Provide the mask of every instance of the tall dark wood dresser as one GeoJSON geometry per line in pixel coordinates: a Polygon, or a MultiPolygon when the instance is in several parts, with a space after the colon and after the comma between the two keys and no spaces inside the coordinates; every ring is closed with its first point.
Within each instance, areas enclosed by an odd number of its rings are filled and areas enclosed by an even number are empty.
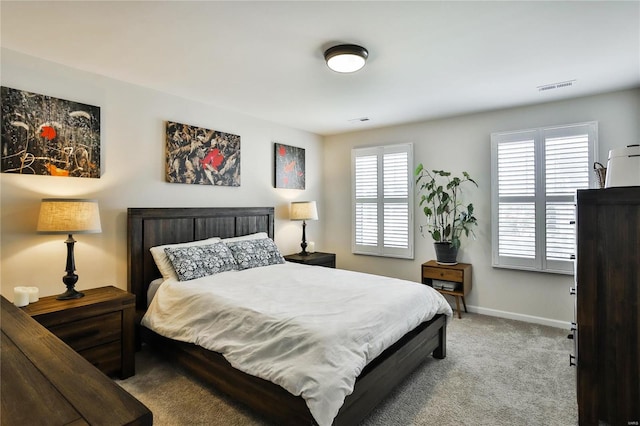
{"type": "Polygon", "coordinates": [[[640,425],[640,345],[639,334],[640,318],[639,314],[640,298],[640,187],[621,187],[596,190],[582,190],[577,192],[577,227],[576,302],[577,330],[573,332],[576,343],[577,388],[579,425],[640,425]]]}

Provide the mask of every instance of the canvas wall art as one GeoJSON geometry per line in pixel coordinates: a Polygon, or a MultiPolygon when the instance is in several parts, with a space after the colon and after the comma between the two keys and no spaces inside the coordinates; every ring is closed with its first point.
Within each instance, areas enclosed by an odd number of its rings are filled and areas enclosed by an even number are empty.
{"type": "Polygon", "coordinates": [[[100,111],[99,107],[15,89],[2,86],[0,90],[1,104],[1,155],[0,166],[2,172],[9,173],[71,177],[99,178],[101,173],[100,166],[100,111]]]}
{"type": "Polygon", "coordinates": [[[302,148],[275,143],[275,153],[274,157],[275,171],[275,182],[274,186],[277,188],[300,189],[305,189],[305,150],[302,148]]]}
{"type": "Polygon", "coordinates": [[[199,127],[173,122],[166,122],[166,177],[168,182],[175,183],[214,185],[219,186],[240,186],[240,136],[199,127]]]}

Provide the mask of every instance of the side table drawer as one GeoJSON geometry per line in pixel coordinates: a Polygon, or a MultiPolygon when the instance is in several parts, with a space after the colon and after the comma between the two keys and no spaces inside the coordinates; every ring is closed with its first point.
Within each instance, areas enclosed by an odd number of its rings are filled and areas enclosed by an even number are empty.
{"type": "Polygon", "coordinates": [[[423,278],[435,279],[440,280],[456,282],[463,282],[463,271],[458,270],[446,269],[437,269],[428,267],[424,267],[422,272],[423,278]]]}
{"type": "Polygon", "coordinates": [[[284,258],[286,261],[308,265],[319,266],[334,268],[336,267],[336,256],[334,253],[314,252],[304,256],[297,253],[284,256],[284,258]]]}
{"type": "Polygon", "coordinates": [[[50,327],[50,331],[70,346],[70,347],[79,352],[92,347],[115,341],[120,341],[122,326],[121,312],[118,311],[92,317],[56,326],[50,327]]]}
{"type": "Polygon", "coordinates": [[[335,268],[335,258],[328,258],[328,257],[324,259],[315,259],[311,260],[305,264],[317,266],[322,266],[326,267],[335,268]]]}
{"type": "Polygon", "coordinates": [[[77,351],[81,355],[101,371],[108,375],[116,374],[121,370],[122,362],[122,342],[118,340],[110,343],[92,347],[88,349],[77,351]]]}

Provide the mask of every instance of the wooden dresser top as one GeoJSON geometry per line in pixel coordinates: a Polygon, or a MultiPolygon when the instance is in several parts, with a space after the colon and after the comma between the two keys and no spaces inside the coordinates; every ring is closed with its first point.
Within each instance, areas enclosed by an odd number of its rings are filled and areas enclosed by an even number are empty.
{"type": "Polygon", "coordinates": [[[28,315],[1,296],[1,316],[0,320],[1,336],[1,391],[0,424],[5,425],[15,425],[39,423],[51,425],[73,424],[78,425],[152,425],[152,413],[146,407],[28,315]]]}

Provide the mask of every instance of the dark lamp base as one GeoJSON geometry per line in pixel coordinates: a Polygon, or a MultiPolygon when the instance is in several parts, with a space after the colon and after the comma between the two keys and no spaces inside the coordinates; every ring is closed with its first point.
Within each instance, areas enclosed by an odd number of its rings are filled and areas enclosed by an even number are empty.
{"type": "Polygon", "coordinates": [[[69,289],[64,293],[56,297],[57,300],[67,300],[76,299],[84,297],[84,293],[80,292],[72,288],[73,289],[69,289]]]}
{"type": "Polygon", "coordinates": [[[298,255],[303,256],[307,256],[311,253],[309,253],[304,250],[299,253],[298,254],[298,255]]]}

